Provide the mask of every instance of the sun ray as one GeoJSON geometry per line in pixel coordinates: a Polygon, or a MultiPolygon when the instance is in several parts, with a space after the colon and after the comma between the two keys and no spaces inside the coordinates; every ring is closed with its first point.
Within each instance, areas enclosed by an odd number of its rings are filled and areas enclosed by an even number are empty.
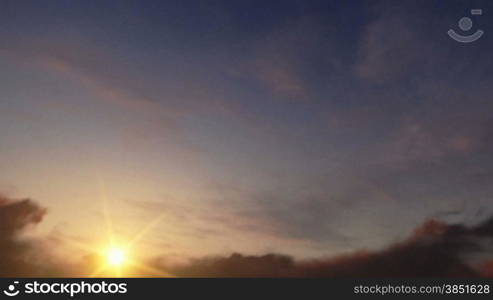
{"type": "Polygon", "coordinates": [[[97,253],[101,254],[101,251],[94,247],[91,247],[83,243],[77,241],[73,239],[64,237],[61,237],[62,240],[72,246],[89,253],[97,253]]]}
{"type": "Polygon", "coordinates": [[[106,185],[103,179],[99,177],[100,196],[101,198],[103,214],[103,218],[105,219],[106,228],[108,236],[109,242],[110,244],[114,244],[115,241],[114,237],[113,224],[108,208],[108,201],[106,185]]]}
{"type": "Polygon", "coordinates": [[[131,248],[141,239],[151,230],[160,223],[165,216],[164,214],[159,215],[157,218],[150,222],[140,231],[132,238],[128,244],[127,243],[128,248],[131,248]]]}
{"type": "Polygon", "coordinates": [[[145,264],[129,257],[127,250],[135,247],[138,242],[164,219],[165,213],[161,214],[151,221],[143,226],[143,228],[130,238],[126,244],[120,237],[115,236],[113,220],[110,215],[109,200],[106,185],[102,178],[98,176],[98,180],[100,192],[100,197],[104,222],[106,226],[106,232],[108,241],[106,247],[91,247],[81,242],[66,239],[70,244],[89,253],[97,255],[101,261],[99,265],[88,277],[96,277],[102,274],[114,274],[120,278],[127,268],[123,266],[131,266],[137,269],[157,276],[166,277],[172,277],[172,275],[164,271],[145,264]],[[115,253],[118,249],[118,255],[115,253]]]}

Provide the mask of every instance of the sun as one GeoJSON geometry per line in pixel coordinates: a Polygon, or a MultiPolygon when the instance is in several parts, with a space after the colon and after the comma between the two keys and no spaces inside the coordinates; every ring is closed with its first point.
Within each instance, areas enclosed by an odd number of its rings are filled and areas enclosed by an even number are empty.
{"type": "Polygon", "coordinates": [[[95,265],[95,269],[87,277],[110,276],[120,277],[123,275],[128,275],[137,270],[143,274],[148,274],[157,275],[161,277],[170,277],[171,275],[159,268],[155,268],[139,261],[138,256],[135,257],[136,252],[135,248],[143,237],[164,219],[165,214],[160,214],[158,217],[147,224],[134,235],[126,238],[115,235],[113,223],[109,213],[107,202],[106,192],[104,182],[101,182],[101,201],[103,205],[103,215],[106,226],[107,235],[105,239],[107,243],[99,243],[99,246],[94,247],[71,239],[66,239],[70,244],[86,252],[94,254],[98,259],[95,265]]]}
{"type": "Polygon", "coordinates": [[[115,247],[113,247],[108,249],[106,255],[106,259],[108,264],[116,267],[122,266],[125,262],[126,258],[126,254],[124,250],[121,248],[115,247]]]}

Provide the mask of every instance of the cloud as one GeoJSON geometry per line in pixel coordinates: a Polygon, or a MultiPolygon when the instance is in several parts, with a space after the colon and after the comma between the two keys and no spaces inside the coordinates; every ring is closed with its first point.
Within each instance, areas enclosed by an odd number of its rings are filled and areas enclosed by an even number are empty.
{"type": "Polygon", "coordinates": [[[309,67],[314,67],[321,72],[326,69],[332,71],[337,67],[341,67],[341,63],[338,59],[336,44],[331,38],[335,28],[325,20],[315,15],[306,15],[284,23],[263,34],[254,40],[250,48],[250,57],[238,71],[240,77],[246,75],[252,78],[272,94],[277,97],[289,100],[311,100],[313,87],[318,84],[327,85],[327,78],[319,74],[315,76],[309,67]]]}
{"type": "Polygon", "coordinates": [[[0,272],[0,276],[5,277],[29,276],[46,275],[50,268],[40,262],[40,249],[34,240],[23,239],[22,235],[30,226],[34,226],[41,222],[47,211],[29,199],[15,200],[0,196],[0,272]]]}
{"type": "Polygon", "coordinates": [[[345,277],[475,277],[486,276],[491,273],[491,261],[487,260],[478,266],[471,265],[467,261],[467,257],[482,252],[490,251],[480,246],[480,241],[484,239],[491,240],[493,236],[493,219],[489,219],[481,224],[469,227],[462,225],[451,225],[431,219],[415,229],[414,233],[403,242],[397,243],[379,251],[358,251],[345,255],[322,259],[306,261],[297,261],[291,257],[278,254],[271,254],[259,256],[249,256],[236,253],[228,257],[210,257],[193,260],[187,264],[173,267],[165,266],[169,271],[177,276],[192,277],[332,277],[336,278],[345,277]]]}
{"type": "MultiPolygon", "coordinates": [[[[372,153],[372,159],[375,164],[382,164],[392,169],[406,167],[412,167],[424,163],[443,163],[465,158],[472,155],[476,155],[490,151],[493,145],[491,121],[488,116],[484,116],[480,113],[471,109],[468,111],[464,110],[453,114],[441,115],[430,112],[428,116],[421,116],[417,113],[402,117],[389,132],[382,142],[370,146],[368,151],[372,153]]],[[[443,101],[445,106],[446,99],[436,97],[434,102],[443,101]]],[[[462,160],[465,164],[469,161],[462,160]]]]}
{"type": "Polygon", "coordinates": [[[187,224],[180,233],[205,238],[211,236],[223,236],[229,232],[236,232],[239,234],[248,234],[246,233],[259,234],[274,235],[275,230],[268,220],[257,217],[253,215],[245,214],[217,203],[213,206],[204,205],[188,204],[178,201],[171,202],[135,201],[128,202],[136,208],[140,208],[150,211],[159,211],[167,216],[168,222],[179,224],[187,224]]]}
{"type": "MultiPolygon", "coordinates": [[[[207,153],[208,149],[199,145],[189,133],[190,120],[199,121],[212,119],[223,122],[237,122],[246,128],[259,132],[265,132],[270,126],[267,120],[262,120],[238,101],[236,93],[230,94],[222,89],[215,88],[221,83],[215,81],[214,76],[201,76],[202,69],[196,65],[190,66],[188,61],[164,57],[151,63],[150,57],[139,60],[129,60],[127,56],[118,49],[94,45],[83,40],[72,40],[62,41],[58,38],[50,37],[43,39],[30,37],[30,39],[17,39],[0,47],[0,56],[4,56],[11,61],[29,67],[41,68],[62,78],[78,84],[104,105],[108,104],[117,108],[118,112],[123,111],[132,114],[132,119],[123,113],[116,116],[125,118],[125,127],[121,129],[128,145],[135,145],[144,140],[164,140],[173,147],[177,146],[193,155],[207,153]]],[[[56,98],[57,102],[64,103],[66,99],[56,98]]]]}
{"type": "MultiPolygon", "coordinates": [[[[235,252],[229,256],[207,257],[193,259],[186,263],[174,264],[164,257],[155,257],[150,261],[156,270],[162,269],[162,273],[180,277],[367,277],[479,277],[492,276],[491,242],[493,238],[493,217],[475,225],[451,224],[432,219],[417,227],[407,239],[379,250],[371,251],[363,249],[346,254],[318,259],[298,260],[290,256],[274,253],[262,255],[246,255],[235,252]]],[[[53,258],[52,247],[42,247],[48,242],[40,238],[28,238],[23,235],[28,229],[42,221],[47,211],[29,199],[17,200],[1,197],[0,202],[0,262],[2,266],[0,277],[67,276],[83,276],[90,274],[81,270],[90,270],[93,265],[93,257],[81,254],[82,258],[77,272],[69,271],[74,266],[67,262],[57,262],[53,258]]],[[[155,275],[139,272],[136,276],[155,275]]]]}
{"type": "Polygon", "coordinates": [[[67,253],[63,253],[63,249],[69,248],[74,245],[74,238],[68,238],[59,232],[53,232],[47,235],[33,234],[34,227],[40,224],[44,219],[48,211],[31,199],[16,199],[0,196],[0,277],[71,277],[88,276],[94,268],[92,262],[88,263],[87,254],[83,252],[79,253],[73,251],[67,257],[67,253]],[[75,259],[78,255],[83,259],[75,259]]]}
{"type": "MultiPolygon", "coordinates": [[[[145,85],[135,76],[130,76],[123,68],[126,64],[103,51],[82,44],[78,42],[61,42],[55,39],[48,41],[34,39],[17,41],[9,45],[0,47],[0,53],[21,62],[41,66],[49,70],[58,72],[67,78],[80,82],[103,99],[133,109],[137,109],[145,111],[161,110],[159,103],[160,98],[150,92],[150,87],[145,85]]],[[[181,112],[172,110],[175,115],[181,112]]],[[[171,109],[167,109],[167,113],[171,114],[171,109]]]]}
{"type": "Polygon", "coordinates": [[[480,138],[477,132],[483,129],[473,130],[469,129],[468,123],[457,118],[451,122],[446,120],[433,121],[431,125],[424,121],[412,120],[406,121],[396,132],[390,143],[382,145],[386,150],[387,159],[393,159],[395,163],[420,160],[425,161],[437,161],[451,156],[455,156],[469,153],[474,150],[478,146],[480,138]]]}
{"type": "MultiPolygon", "coordinates": [[[[433,50],[435,45],[433,40],[423,38],[428,37],[430,22],[426,22],[429,4],[424,1],[419,1],[410,5],[388,1],[379,1],[374,7],[377,17],[366,26],[362,37],[358,61],[354,68],[356,75],[373,83],[386,84],[406,79],[429,70],[430,63],[438,59],[437,52],[433,50]]],[[[430,16],[431,21],[436,16],[430,16]]]]}
{"type": "Polygon", "coordinates": [[[235,253],[228,257],[211,257],[194,260],[190,263],[186,265],[172,268],[171,273],[181,277],[284,277],[293,270],[294,260],[288,256],[276,254],[271,254],[260,256],[247,256],[237,253],[235,253]]]}
{"type": "Polygon", "coordinates": [[[256,61],[256,66],[258,78],[272,88],[273,92],[291,96],[302,96],[306,91],[304,84],[299,76],[287,62],[278,62],[260,59],[256,61]]]}
{"type": "Polygon", "coordinates": [[[251,63],[250,67],[250,71],[257,80],[262,83],[275,94],[285,97],[294,98],[304,97],[307,92],[306,84],[303,80],[299,69],[300,55],[298,48],[302,45],[306,45],[307,41],[306,36],[300,35],[300,30],[292,27],[287,30],[281,30],[272,32],[265,38],[256,42],[254,53],[254,58],[251,63]]]}
{"type": "Polygon", "coordinates": [[[419,44],[416,33],[409,29],[408,24],[399,18],[395,17],[391,19],[378,20],[368,26],[366,36],[363,43],[361,58],[361,62],[356,66],[356,73],[363,78],[377,82],[383,82],[409,74],[408,69],[420,61],[421,54],[415,50],[419,50],[419,44]]]}

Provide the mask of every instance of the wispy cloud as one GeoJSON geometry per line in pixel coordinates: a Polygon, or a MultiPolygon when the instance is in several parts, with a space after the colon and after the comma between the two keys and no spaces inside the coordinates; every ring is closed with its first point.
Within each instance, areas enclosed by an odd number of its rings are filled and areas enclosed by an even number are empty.
{"type": "Polygon", "coordinates": [[[252,40],[247,50],[249,54],[243,64],[238,65],[236,75],[254,79],[275,98],[299,101],[313,101],[312,87],[322,79],[312,78],[308,79],[306,66],[316,62],[319,67],[328,68],[327,72],[332,72],[334,68],[340,67],[341,63],[338,59],[337,50],[334,43],[328,40],[333,32],[334,28],[331,24],[323,21],[316,16],[303,16],[280,25],[252,40]]]}

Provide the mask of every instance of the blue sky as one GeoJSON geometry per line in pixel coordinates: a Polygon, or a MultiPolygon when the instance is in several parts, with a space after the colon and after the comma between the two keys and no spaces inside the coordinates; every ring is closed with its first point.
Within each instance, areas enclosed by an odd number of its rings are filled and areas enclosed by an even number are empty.
{"type": "Polygon", "coordinates": [[[433,217],[477,223],[491,214],[492,138],[491,95],[492,67],[489,31],[493,32],[488,1],[260,1],[196,3],[189,1],[2,1],[0,12],[0,117],[0,191],[12,197],[31,197],[50,209],[49,217],[43,225],[42,234],[60,234],[82,239],[99,239],[104,233],[101,199],[107,196],[114,225],[124,238],[157,216],[164,218],[145,239],[146,246],[169,255],[190,256],[238,251],[257,254],[273,251],[308,257],[339,253],[356,249],[380,247],[403,237],[424,220],[433,217]],[[474,17],[474,28],[487,32],[481,40],[467,45],[455,43],[445,33],[473,8],[482,8],[485,15],[474,17]]]}

